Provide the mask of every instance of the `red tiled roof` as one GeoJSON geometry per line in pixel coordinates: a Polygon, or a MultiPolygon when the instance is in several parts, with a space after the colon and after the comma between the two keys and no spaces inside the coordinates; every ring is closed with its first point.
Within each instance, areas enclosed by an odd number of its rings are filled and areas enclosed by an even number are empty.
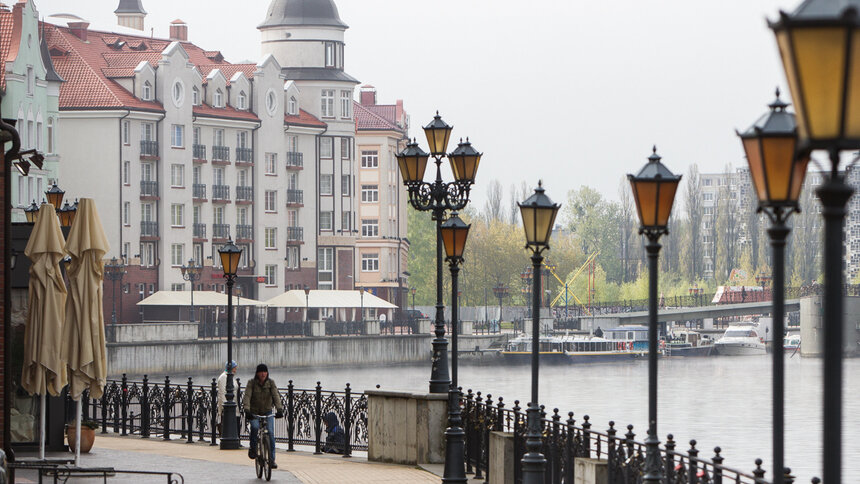
{"type": "Polygon", "coordinates": [[[230,80],[237,72],[243,72],[246,78],[251,79],[256,69],[256,64],[221,64],[206,64],[197,66],[201,73],[204,79],[215,69],[218,68],[227,80],[227,85],[230,85],[230,80]]]}
{"type": "Polygon", "coordinates": [[[298,126],[317,127],[324,128],[328,125],[303,109],[300,109],[298,115],[285,115],[284,119],[284,123],[288,125],[298,126]]]}
{"type": "Polygon", "coordinates": [[[255,114],[249,111],[238,110],[229,106],[222,108],[215,108],[204,103],[193,107],[193,115],[201,117],[225,118],[241,120],[254,121],[260,122],[260,120],[255,114]]]}
{"type": "Polygon", "coordinates": [[[6,85],[5,68],[5,62],[13,59],[8,59],[11,44],[13,35],[13,15],[11,11],[7,10],[0,10],[0,59],[3,65],[0,65],[0,88],[5,89],[6,85]]]}
{"type": "Polygon", "coordinates": [[[354,102],[354,116],[357,130],[386,130],[403,131],[394,122],[387,119],[357,102],[354,102]]]}
{"type": "Polygon", "coordinates": [[[124,68],[105,68],[101,69],[102,73],[108,78],[126,78],[133,77],[135,73],[135,69],[130,67],[124,68]]]}

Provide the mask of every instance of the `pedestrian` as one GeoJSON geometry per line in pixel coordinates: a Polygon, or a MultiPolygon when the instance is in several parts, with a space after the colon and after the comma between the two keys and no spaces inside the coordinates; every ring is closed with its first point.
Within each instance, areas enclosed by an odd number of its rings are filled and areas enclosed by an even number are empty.
{"type": "Polygon", "coordinates": [[[326,439],[323,448],[323,452],[328,453],[343,454],[345,450],[345,439],[346,439],[344,430],[339,424],[338,418],[335,413],[329,412],[323,418],[326,428],[326,439]]]}
{"type": "Polygon", "coordinates": [[[218,408],[217,407],[218,423],[217,428],[219,435],[221,434],[222,424],[223,405],[226,401],[226,389],[228,374],[230,371],[234,376],[234,381],[237,368],[236,360],[232,360],[225,365],[225,371],[217,378],[217,386],[218,408]]]}
{"type": "MultiPolygon", "coordinates": [[[[260,426],[259,419],[255,416],[262,416],[267,418],[269,431],[274,432],[274,418],[284,418],[283,406],[277,385],[273,380],[269,378],[267,365],[261,363],[256,368],[255,377],[248,381],[243,398],[243,405],[246,419],[250,424],[250,447],[248,453],[250,459],[256,459],[257,443],[257,436],[260,426]],[[272,407],[276,408],[276,413],[272,415],[272,407]]],[[[270,456],[271,468],[276,469],[274,445],[270,448],[270,456]]]]}

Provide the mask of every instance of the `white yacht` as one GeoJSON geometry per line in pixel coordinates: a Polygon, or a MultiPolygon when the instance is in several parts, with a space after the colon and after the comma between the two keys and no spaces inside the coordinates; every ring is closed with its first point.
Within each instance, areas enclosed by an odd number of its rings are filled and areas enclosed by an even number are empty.
{"type": "Polygon", "coordinates": [[[744,324],[732,325],[727,329],[722,338],[714,343],[714,350],[720,355],[729,355],[733,356],[748,355],[763,355],[767,352],[763,337],[758,332],[758,325],[754,323],[752,324],[744,324]]]}

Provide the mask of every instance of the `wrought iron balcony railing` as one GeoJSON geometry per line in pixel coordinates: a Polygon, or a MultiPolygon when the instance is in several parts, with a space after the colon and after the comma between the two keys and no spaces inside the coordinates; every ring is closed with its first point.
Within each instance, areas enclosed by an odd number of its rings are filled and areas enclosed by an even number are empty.
{"type": "Polygon", "coordinates": [[[204,200],[207,198],[206,193],[206,184],[195,183],[193,186],[193,199],[199,199],[204,200]]]}
{"type": "Polygon", "coordinates": [[[140,156],[158,157],[158,142],[154,140],[141,140],[140,145],[140,156]]]}
{"type": "Polygon", "coordinates": [[[193,159],[199,159],[203,160],[207,159],[206,154],[206,145],[194,144],[193,147],[193,159]]]}
{"type": "Polygon", "coordinates": [[[242,148],[236,147],[236,162],[249,163],[253,163],[253,150],[250,148],[242,148]]]}
{"type": "Polygon", "coordinates": [[[218,239],[230,239],[230,224],[213,224],[213,233],[212,237],[218,239]]]}
{"type": "Polygon", "coordinates": [[[225,146],[212,146],[212,156],[213,160],[222,161],[230,161],[230,152],[229,147],[225,146]]]}
{"type": "Polygon", "coordinates": [[[303,168],[303,153],[299,152],[286,152],[286,168],[303,168]]]}
{"type": "Polygon", "coordinates": [[[230,200],[230,187],[227,185],[212,185],[212,199],[215,200],[225,201],[230,200]]]}
{"type": "Polygon", "coordinates": [[[145,180],[140,182],[140,197],[158,197],[158,181],[153,181],[145,180]]]}

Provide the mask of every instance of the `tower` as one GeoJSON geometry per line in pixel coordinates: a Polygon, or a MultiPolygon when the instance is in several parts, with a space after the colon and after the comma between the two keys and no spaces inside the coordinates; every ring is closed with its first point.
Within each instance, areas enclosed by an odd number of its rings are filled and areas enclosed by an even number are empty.
{"type": "Polygon", "coordinates": [[[147,13],[142,6],[142,0],[120,0],[119,5],[115,12],[118,21],[118,25],[123,26],[142,31],[144,30],[144,19],[147,13]]]}

